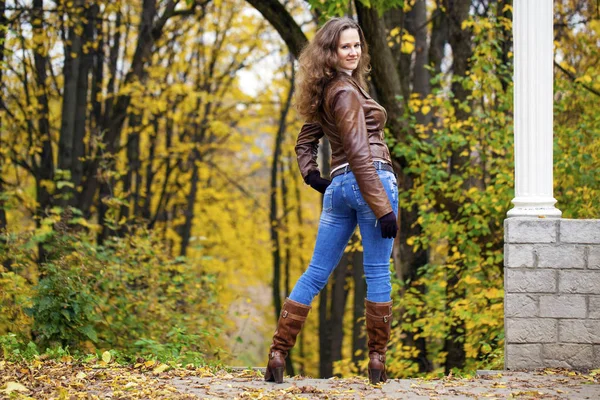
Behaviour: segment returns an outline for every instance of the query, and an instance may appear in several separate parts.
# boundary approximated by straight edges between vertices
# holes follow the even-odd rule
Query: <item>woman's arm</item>
[[[366,126],[364,113],[358,92],[352,88],[344,88],[334,95],[331,108],[336,127],[340,137],[346,158],[357,181],[361,194],[378,219],[393,211],[384,187],[373,164]]]
[[[302,127],[298,135],[295,147],[298,165],[303,178],[306,182],[308,176],[312,171],[316,171],[320,174],[317,160],[319,141],[324,134],[321,126],[317,123],[305,123]]]

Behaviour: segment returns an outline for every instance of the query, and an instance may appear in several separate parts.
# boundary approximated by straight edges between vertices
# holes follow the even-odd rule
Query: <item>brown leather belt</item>
[[[378,161],[374,161],[373,164],[376,170],[383,170],[388,171],[394,173],[393,167],[389,164],[384,162]],[[351,171],[350,167],[351,166],[347,165],[345,167],[335,170],[330,176],[331,180],[332,179],[337,176]]]

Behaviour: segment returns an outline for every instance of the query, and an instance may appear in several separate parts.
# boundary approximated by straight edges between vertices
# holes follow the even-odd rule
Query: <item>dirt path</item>
[[[413,379],[391,380],[379,387],[369,386],[364,378],[337,379],[312,379],[306,378],[286,379],[284,383],[279,385],[265,382],[259,377],[229,375],[225,377],[190,377],[174,379],[170,382],[180,393],[191,394],[203,399],[259,399],[430,399],[504,399],[508,398],[531,399],[600,399],[600,382],[596,377],[565,371],[546,370],[537,373],[496,371],[491,374],[484,374],[472,379],[455,379],[425,380]]]
[[[122,366],[101,361],[82,364],[66,357],[60,361],[35,361],[28,364],[0,361],[0,399],[73,399],[77,398],[98,399],[474,399],[504,399],[508,398],[529,399],[600,399],[600,369],[587,374],[564,370],[547,370],[535,372],[489,372],[469,379],[449,378],[434,380],[413,379],[409,380],[391,380],[384,384],[376,387],[367,384],[367,380],[362,377],[339,379],[286,378],[283,384],[265,383],[260,370],[213,371],[208,368],[171,368],[167,365],[148,361],[130,366]]]

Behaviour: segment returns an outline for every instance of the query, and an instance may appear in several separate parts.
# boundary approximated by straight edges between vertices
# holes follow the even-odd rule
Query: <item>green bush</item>
[[[24,350],[20,343],[27,343],[31,337],[37,348],[68,348],[86,353],[109,349],[133,356],[138,354],[148,358],[194,362],[219,358],[222,344],[218,327],[222,325],[222,312],[216,300],[215,277],[205,273],[200,265],[191,264],[184,257],[173,258],[154,233],[140,228],[125,236],[108,238],[102,245],[95,244],[92,236],[93,227],[79,217],[66,220],[60,209],[53,209],[35,231],[13,239],[12,244],[0,257],[0,262],[20,260],[20,267],[1,273],[0,280],[9,289],[0,293],[0,334],[4,334],[3,348]],[[33,255],[41,242],[46,260],[36,267]],[[21,316],[19,329],[4,315]],[[20,287],[28,294],[24,297],[10,287]],[[6,336],[9,332],[17,335]]]

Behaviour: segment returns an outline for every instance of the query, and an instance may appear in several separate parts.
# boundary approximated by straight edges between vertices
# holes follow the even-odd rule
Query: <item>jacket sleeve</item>
[[[303,178],[306,180],[307,175],[312,171],[315,170],[319,171],[317,160],[319,141],[324,134],[320,124],[316,123],[305,123],[302,127],[298,135],[295,147],[298,165]]]
[[[378,219],[392,211],[391,204],[373,163],[368,137],[364,112],[356,90],[348,88],[343,88],[333,96],[331,108],[333,119],[342,143],[344,153],[358,184],[361,194]]]

